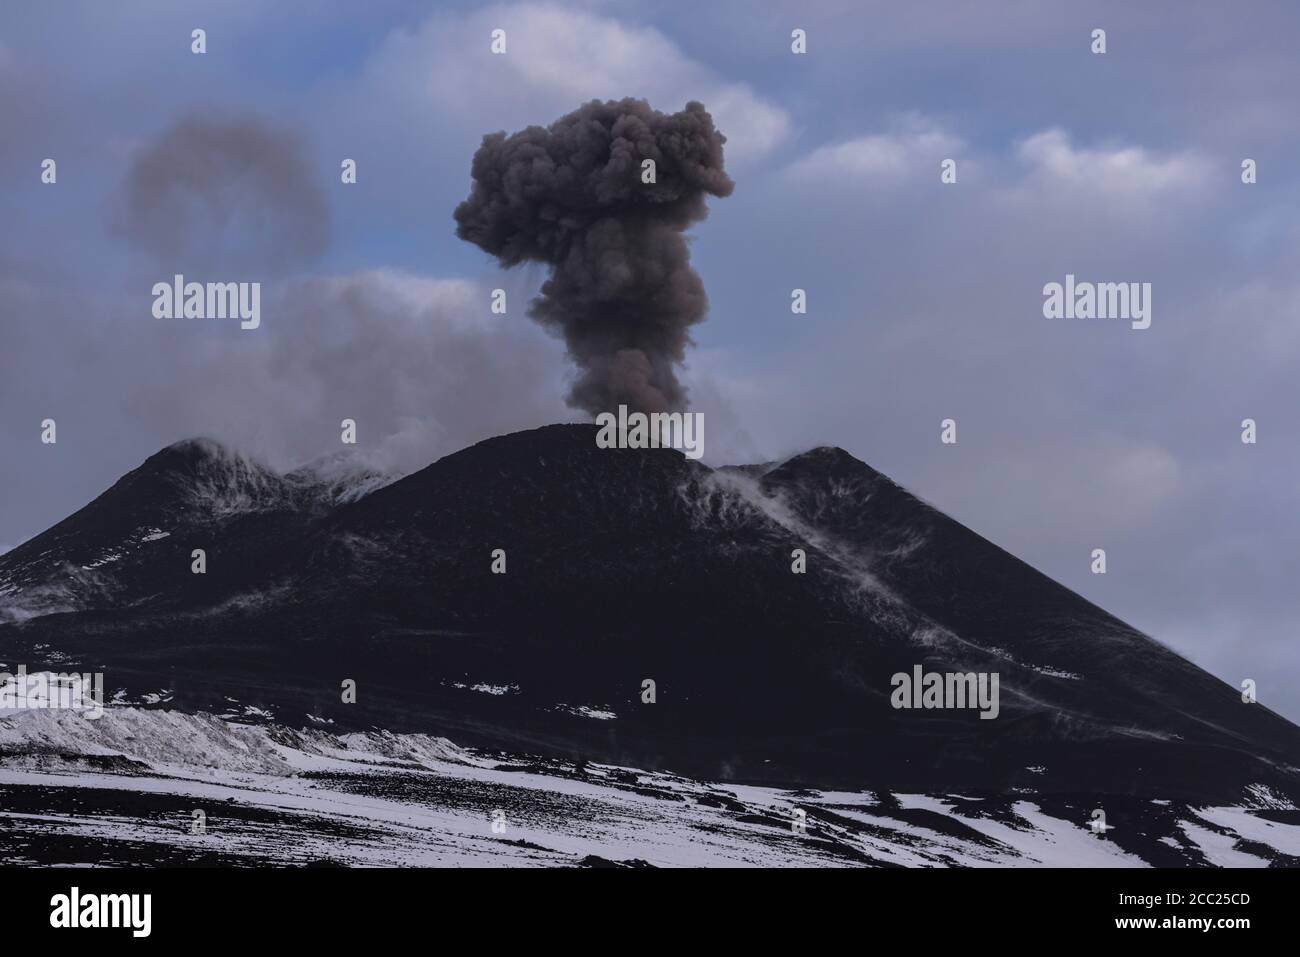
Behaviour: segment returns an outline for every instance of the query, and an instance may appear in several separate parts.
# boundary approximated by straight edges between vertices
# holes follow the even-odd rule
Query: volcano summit
[[[354,744],[442,775],[453,753],[458,773],[522,763],[563,791],[577,781],[619,788],[637,781],[695,781],[747,821],[759,789],[778,803],[799,794],[870,795],[906,818],[903,795],[953,814],[1004,820],[1006,827],[1086,832],[1093,809],[1106,808],[1109,846],[1151,863],[1214,863],[1207,834],[1230,825],[1189,818],[1210,807],[1261,817],[1226,843],[1268,861],[1294,860],[1300,729],[939,512],[841,449],[820,447],[781,462],[711,469],[670,449],[598,449],[595,425],[559,425],[488,439],[396,481],[315,484],[301,474],[279,475],[211,442],[186,442],[159,452],[78,513],[0,558],[0,639],[11,661],[103,674],[111,703],[95,731],[70,729],[52,712],[0,720],[5,763],[46,767],[71,755],[140,772],[195,760],[177,741],[208,741],[213,761],[280,775],[309,753],[355,762]],[[893,707],[892,676],[922,673],[998,675],[998,709]],[[824,835],[870,859],[861,821],[823,806]],[[358,784],[355,766],[330,771],[375,796],[392,782]],[[189,574],[191,549],[207,549],[208,574]],[[976,841],[1013,842],[967,821]],[[802,574],[791,570],[794,549],[805,553]],[[510,773],[481,786],[509,790]],[[1021,848],[1025,863],[1052,857]]]

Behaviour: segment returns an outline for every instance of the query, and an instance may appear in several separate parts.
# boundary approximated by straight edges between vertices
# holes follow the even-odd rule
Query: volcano
[[[1293,831],[1300,790],[1300,729],[948,517],[839,448],[821,447],[779,462],[712,469],[669,449],[598,449],[595,425],[557,425],[488,439],[403,478],[331,468],[278,474],[208,440],[165,448],[76,514],[0,558],[0,645],[8,662],[61,671],[101,672],[120,705],[275,729],[275,739],[310,733],[403,736],[565,768],[618,767],[739,787],[883,794],[1057,796],[1083,826],[1092,807],[1233,806],[1266,795],[1277,827]],[[921,672],[997,674],[1001,701],[994,721],[961,709],[899,709],[891,704],[891,676]],[[193,549],[206,551],[207,573],[192,572]],[[97,753],[130,754],[99,741]]]

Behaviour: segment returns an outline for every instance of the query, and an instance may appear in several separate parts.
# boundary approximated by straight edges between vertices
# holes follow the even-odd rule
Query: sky
[[[1292,2],[876,3],[853,0],[535,3],[152,2],[8,4],[0,15],[0,446],[0,553],[66,517],[167,443],[206,434],[284,468],[337,450],[342,418],[357,420],[359,445],[384,467],[408,472],[489,435],[587,416],[563,403],[573,371],[562,345],[525,316],[546,274],[538,264],[509,270],[455,234],[452,211],[468,194],[470,161],[484,134],[547,124],[591,99],[642,98],[666,113],[700,100],[726,138],[726,168],[736,187],[691,229],[691,255],[711,302],[681,375],[706,423],[706,463],[771,460],[823,444],[840,446],[1017,556],[1228,681],[1256,680],[1260,702],[1300,720],[1300,483],[1300,279],[1298,10]],[[179,272],[198,280],[263,282],[262,327],[155,319],[151,287]],[[1070,274],[1082,281],[1151,283],[1152,324],[1044,318],[1043,287]],[[490,312],[491,289],[507,290],[507,314]],[[58,443],[39,442],[45,418],[57,421]],[[957,421],[957,443],[940,442],[942,419]],[[794,288],[807,290],[807,314],[791,313]],[[506,54],[490,52],[492,30],[506,30]],[[342,160],[356,160],[357,183],[341,183]],[[1257,421],[1257,442],[1240,441],[1244,418]],[[1107,551],[1106,575],[1091,572],[1095,548]],[[792,30],[806,31],[807,53],[791,52]],[[57,182],[40,181],[45,158],[57,161]],[[206,53],[191,52],[193,29],[206,30]],[[957,182],[940,182],[943,160],[956,161]],[[1245,158],[1256,161],[1257,183],[1241,182]],[[1094,29],[1106,30],[1106,52],[1092,53]]]

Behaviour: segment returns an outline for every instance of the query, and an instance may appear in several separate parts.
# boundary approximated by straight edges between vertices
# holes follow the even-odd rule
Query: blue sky
[[[363,446],[393,467],[410,470],[488,434],[565,419],[563,348],[525,318],[523,306],[545,276],[536,267],[503,274],[480,250],[455,238],[451,210],[468,192],[470,159],[483,133],[547,123],[591,98],[643,97],[665,112],[700,99],[728,137],[727,164],[737,188],[694,231],[693,258],[712,300],[684,377],[709,424],[706,461],[769,459],[822,443],[842,446],[994,541],[1231,682],[1255,678],[1264,704],[1300,717],[1300,655],[1296,654],[1300,360],[1299,197],[1299,13],[1292,3],[897,3],[821,2],[423,4],[379,1],[365,4],[238,2],[8,5],[0,20],[0,209],[7,222],[0,248],[0,548],[14,545],[67,515],[165,443],[207,433],[284,466],[333,450],[341,417],[358,418]],[[306,213],[288,195],[234,194],[231,225],[182,216],[183,254],[165,255],[121,226],[129,171],[183,117],[218,115],[296,138],[295,170],[323,200],[329,217],[320,250],[271,269],[277,248],[247,223],[296,225]],[[261,331],[161,325],[150,314],[149,289],[157,279],[234,262],[269,286]],[[1091,280],[1152,282],[1153,326],[1044,320],[1041,288],[1069,273]],[[511,294],[509,316],[490,315],[486,291],[501,285]],[[59,421],[59,445],[40,446],[38,422]],[[793,287],[808,289],[809,314],[789,313]],[[939,445],[939,422],[957,419],[958,444]],[[358,160],[358,184],[339,183],[341,158]],[[58,159],[58,184],[39,183],[42,158]],[[1256,446],[1238,440],[1244,417],[1260,423]],[[1090,574],[1090,551],[1107,549],[1108,574]],[[807,30],[808,54],[790,53],[791,29]],[[489,53],[493,28],[507,30],[508,53]],[[939,163],[956,159],[958,183],[940,184]],[[1258,184],[1240,183],[1244,157],[1258,162]],[[207,30],[207,54],[189,52],[193,28]],[[1107,30],[1107,53],[1089,52],[1093,28]]]

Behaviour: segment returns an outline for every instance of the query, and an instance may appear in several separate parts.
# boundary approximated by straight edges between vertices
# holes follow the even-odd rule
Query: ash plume
[[[111,225],[115,231],[169,267],[252,270],[275,275],[314,261],[329,244],[330,216],[326,195],[315,174],[305,139],[254,114],[196,111],[181,116],[133,158],[122,186],[123,202]]]
[[[471,195],[456,208],[457,235],[496,257],[506,268],[529,261],[547,264],[551,272],[529,309],[530,317],[562,337],[579,372],[566,401],[593,414],[625,404],[638,412],[682,409],[688,396],[673,367],[684,360],[691,326],[703,320],[708,301],[699,275],[691,267],[684,229],[707,216],[706,195],[728,196],[735,186],[723,169],[723,137],[702,104],[690,101],[682,111],[668,115],[651,108],[645,100],[627,98],[620,101],[591,101],[545,128],[534,126],[510,135],[500,132],[487,135],[473,158]],[[655,160],[657,182],[642,183],[643,160]]]

